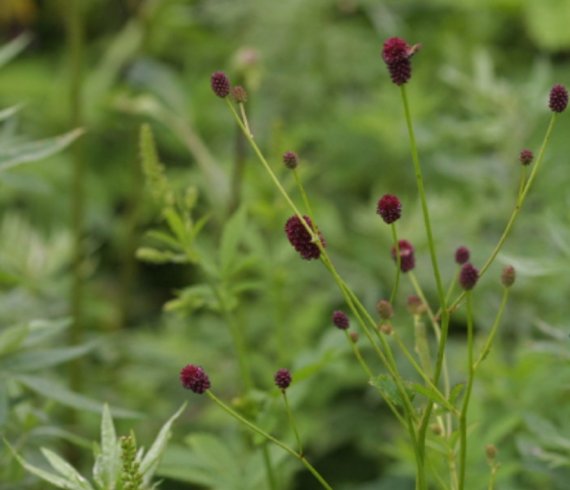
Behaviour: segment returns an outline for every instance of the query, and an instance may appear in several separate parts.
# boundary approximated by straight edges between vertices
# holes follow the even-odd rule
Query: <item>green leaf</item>
[[[183,220],[177,211],[172,207],[168,207],[163,210],[163,215],[167,222],[170,229],[179,241],[183,248],[186,249],[189,244],[188,235],[187,229]]]
[[[97,457],[93,469],[94,480],[103,488],[113,488],[114,483],[117,481],[120,469],[121,458],[120,457],[120,447],[117,438],[115,428],[108,404],[104,404],[101,423],[101,442],[100,453]]]
[[[13,377],[13,379],[35,392],[49,399],[55,400],[64,405],[78,409],[98,413],[102,413],[102,404],[92,399],[70,391],[62,385],[49,379],[37,376],[19,375]],[[113,409],[114,417],[127,418],[140,418],[142,414],[125,409],[118,409]]]
[[[237,254],[239,245],[246,230],[247,211],[245,206],[241,206],[232,216],[225,226],[222,235],[220,249],[220,264],[222,276],[227,277],[235,261]]]
[[[33,474],[59,488],[66,490],[83,490],[82,488],[53,473],[44,470],[28,463],[16,452],[8,442],[4,438],[4,442],[13,455],[24,469]]]
[[[458,383],[452,388],[449,397],[449,402],[453,405],[455,405],[455,403],[459,396],[462,392],[464,388],[465,384],[463,383]]]
[[[144,456],[140,465],[140,471],[143,476],[143,482],[147,485],[149,484],[164,452],[169,438],[171,434],[171,427],[174,422],[186,408],[186,403],[184,403],[178,410],[163,426],[149,450]]]
[[[0,357],[10,353],[18,349],[27,337],[30,330],[28,325],[14,325],[16,326],[9,327],[0,333]]]
[[[168,251],[163,251],[148,247],[141,247],[136,252],[137,259],[145,262],[157,264],[173,263],[180,264],[188,263],[188,258],[186,254],[180,253],[175,253]]]
[[[18,36],[8,43],[3,46],[0,50],[0,67],[4,66],[26,48],[31,41],[33,37],[27,33],[23,33]]]
[[[143,171],[147,184],[154,198],[162,205],[170,205],[175,201],[167,179],[165,175],[164,167],[159,159],[152,131],[149,125],[146,124],[141,126],[139,144],[141,158]]]
[[[10,118],[18,112],[19,112],[22,107],[22,104],[18,104],[5,109],[4,109],[0,111],[0,122],[2,122]]]
[[[449,411],[454,412],[456,411],[455,407],[449,403],[441,393],[435,390],[428,386],[425,386],[417,383],[413,383],[408,386],[416,392],[424,396]]]
[[[402,397],[396,384],[391,376],[384,374],[376,376],[378,377],[371,379],[370,383],[374,386],[377,387],[382,394],[383,397],[388,399],[395,405],[399,407],[403,407],[404,406]],[[414,394],[407,386],[405,388],[412,399]]]
[[[35,142],[21,144],[14,146],[0,149],[0,173],[21,164],[32,162],[46,158],[64,149],[84,133],[82,129],[76,129],[60,136]]]
[[[65,319],[49,320],[33,320],[26,325],[29,327],[30,333],[24,343],[27,348],[42,344],[48,339],[57,335],[67,329],[71,324],[71,318],[63,318]]]
[[[20,352],[0,360],[0,367],[13,373],[34,371],[58,365],[83,356],[88,352],[94,348],[94,343],[79,346]]]
[[[63,459],[55,453],[45,448],[41,448],[41,452],[48,461],[54,470],[55,470],[67,480],[75,485],[75,488],[82,490],[94,490],[91,485],[79,472]]]

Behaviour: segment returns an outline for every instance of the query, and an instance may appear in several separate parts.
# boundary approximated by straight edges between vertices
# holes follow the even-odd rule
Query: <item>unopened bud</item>
[[[349,334],[351,341],[355,344],[358,342],[359,338],[359,336],[357,332],[353,331],[352,330]]]
[[[379,327],[380,331],[386,335],[391,335],[393,332],[393,328],[391,324],[392,323],[382,323]]]
[[[497,455],[498,451],[495,445],[491,444],[489,444],[485,446],[485,451],[486,455],[489,460],[494,460]]]
[[[507,288],[511,286],[512,286],[515,281],[516,277],[516,271],[514,267],[510,265],[505,267],[504,268],[501,275],[501,281],[503,285]]]
[[[377,310],[381,318],[385,320],[390,319],[393,315],[393,309],[391,304],[389,301],[382,299],[377,302],[376,307]]]

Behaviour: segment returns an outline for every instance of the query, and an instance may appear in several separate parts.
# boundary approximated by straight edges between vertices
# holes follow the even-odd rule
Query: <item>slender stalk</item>
[[[296,440],[298,448],[298,452],[301,456],[304,454],[300,436],[298,430],[288,399],[286,391],[287,390],[281,389],[282,394],[288,416],[289,422],[294,433]]]
[[[312,208],[309,200],[301,180],[299,176],[298,170],[294,167],[293,172],[295,181],[301,195],[306,210],[313,223],[313,226],[317,226]],[[315,231],[318,232],[317,228]]]
[[[499,326],[501,321],[504,310],[508,299],[509,293],[509,288],[505,287],[504,286],[502,299],[500,304],[499,309],[489,335],[486,340],[483,348],[477,360],[474,365],[474,370],[475,372],[481,363],[487,356],[491,348]]]
[[[210,399],[218,405],[222,409],[231,416],[249,428],[252,432],[256,433],[281,448],[301,462],[313,475],[324,489],[332,490],[331,486],[324,478],[309,462],[306,457],[296,451],[278,439],[268,433],[255,424],[245,418],[227,405],[210,390],[209,389],[206,393]]]
[[[269,490],[277,490],[278,488],[269,451],[267,443],[263,443],[262,446],[262,454],[264,465],[266,469],[267,481],[269,486]]]
[[[399,287],[399,283],[401,272],[401,258],[399,246],[398,242],[398,238],[396,224],[395,222],[391,224],[392,239],[394,248],[396,252],[396,274],[394,283],[390,298],[390,303],[393,304],[396,298],[397,292]]]
[[[418,190],[420,198],[425,227],[431,259],[433,271],[441,307],[445,307],[445,294],[439,270],[432,231],[424,186],[422,173],[420,164],[408,100],[405,85],[401,85],[401,94],[405,113],[405,117],[409,135],[413,162]]]
[[[83,243],[83,234],[85,199],[84,184],[84,163],[81,148],[81,141],[74,143],[73,152],[72,198],[71,208],[72,212],[73,247],[73,277],[71,295],[71,307],[73,323],[69,331],[69,340],[71,345],[76,345],[82,342],[84,336],[83,293],[84,282],[83,271],[84,252]],[[71,0],[67,2],[62,2],[62,7],[65,13],[65,18],[69,58],[70,78],[69,83],[70,123],[72,127],[78,127],[82,125],[82,91],[83,87],[82,66],[82,60],[84,39],[80,0]],[[80,391],[82,383],[82,363],[80,358],[71,363],[69,372],[71,388],[76,391]]]
[[[465,486],[467,446],[467,415],[474,379],[475,372],[473,360],[473,352],[474,348],[473,341],[473,321],[472,294],[468,290],[466,295],[467,317],[467,367],[468,377],[467,384],[459,420],[460,442],[459,482],[458,490],[464,490]]]
[[[483,266],[480,268],[479,275],[480,279],[484,275],[494,261],[510,234],[514,224],[521,210],[525,200],[536,177],[538,169],[541,165],[544,158],[545,151],[549,143],[554,126],[557,119],[557,113],[553,113],[550,120],[546,133],[540,148],[539,154],[530,174],[522,191],[517,198],[515,206],[503,232],[498,242]],[[465,292],[463,292],[449,305],[448,310],[452,311],[458,307],[465,297]]]

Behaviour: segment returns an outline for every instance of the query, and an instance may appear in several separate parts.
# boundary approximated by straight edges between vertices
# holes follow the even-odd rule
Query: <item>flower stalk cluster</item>
[[[446,289],[440,269],[409,102],[405,85],[410,82],[412,75],[411,58],[419,51],[419,45],[411,45],[401,38],[390,38],[383,44],[382,55],[392,81],[400,90],[405,123],[408,131],[412,162],[437,297],[437,307],[430,305],[414,274],[417,263],[415,247],[409,241],[398,237],[397,224],[403,217],[402,203],[395,194],[385,194],[377,201],[376,212],[390,229],[392,247],[388,251],[395,264],[395,278],[390,298],[378,301],[376,321],[333,264],[300,176],[299,158],[296,152],[288,151],[282,156],[283,164],[293,172],[301,205],[295,204],[295,199],[284,187],[254,140],[243,104],[248,97],[236,87],[232,88],[228,77],[221,72],[213,73],[211,80],[212,90],[217,96],[225,98],[231,113],[260,162],[293,213],[286,221],[284,228],[288,241],[302,259],[320,261],[331,275],[359,331],[353,329],[347,313],[337,310],[332,313],[332,324],[344,333],[354,355],[369,382],[383,399],[407,433],[415,457],[417,490],[428,490],[438,478],[428,455],[430,437],[437,437],[447,449],[449,483],[442,487],[454,490],[465,490],[468,477],[467,456],[467,431],[469,407],[477,370],[490,352],[504,313],[510,289],[515,282],[516,272],[512,266],[507,266],[499,277],[503,290],[502,300],[480,353],[476,352],[473,299],[478,285],[495,260],[510,234],[543,161],[556,119],[568,106],[568,93],[564,86],[556,85],[552,88],[548,105],[553,114],[536,159],[531,150],[525,149],[518,156],[523,171],[513,211],[497,244],[481,267],[472,264],[470,250],[464,246],[457,248],[453,258],[457,268]],[[279,369],[274,376],[274,383],[281,391],[298,448],[294,450],[226,405],[211,392],[209,378],[201,367],[188,364],[179,375],[183,386],[199,394],[205,393],[224,410],[254,432],[280,447],[303,463],[323,488],[332,488],[322,475],[306,460],[287,396],[293,377],[288,369]],[[462,396],[452,395],[447,358],[450,317],[463,305],[467,323],[465,381]],[[416,295],[407,298],[407,308],[413,320],[415,344],[413,353],[406,345],[399,333],[402,317],[399,313],[399,276],[408,280]],[[413,383],[405,379],[396,361],[393,348],[398,348],[423,384]],[[361,354],[357,340],[362,333],[375,357],[372,361]],[[429,338],[434,335],[436,348],[434,354]],[[492,463],[493,479],[498,466]],[[378,379],[389,380],[390,388]],[[461,289],[452,300],[456,287]],[[234,102],[227,97],[231,92]]]

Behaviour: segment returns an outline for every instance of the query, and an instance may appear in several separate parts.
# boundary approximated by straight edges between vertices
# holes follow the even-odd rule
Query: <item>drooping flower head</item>
[[[552,87],[550,94],[549,101],[549,107],[553,112],[560,113],[564,111],[567,107],[569,98],[567,89],[561,84],[557,84]]]
[[[455,259],[456,263],[460,265],[464,264],[468,262],[470,257],[470,252],[468,248],[464,246],[461,246],[456,249],[455,254]]]
[[[344,330],[348,329],[350,324],[348,316],[342,311],[334,311],[332,315],[332,323],[338,328],[342,330]]]
[[[415,268],[415,263],[414,248],[410,242],[406,240],[399,240],[398,245],[399,252],[400,258],[401,263],[400,264],[402,272],[407,272]],[[394,245],[391,250],[391,255],[393,259],[397,262],[397,253]]]
[[[468,291],[474,288],[479,278],[479,270],[469,263],[467,263],[462,266],[459,276],[459,282],[461,286],[464,290]]]
[[[379,199],[377,206],[377,214],[379,214],[388,225],[396,221],[401,217],[401,213],[402,209],[401,203],[398,197],[394,195],[386,194]]]
[[[288,388],[292,381],[292,377],[290,371],[285,368],[281,368],[275,373],[274,377],[275,383],[280,389],[284,390]]]
[[[528,166],[533,160],[534,156],[532,151],[528,149],[523,149],[520,153],[519,157],[519,161],[520,161],[522,165]]]
[[[225,98],[230,92],[230,82],[227,76],[224,72],[218,71],[211,74],[211,86],[213,91],[218,97]]]
[[[209,379],[202,367],[192,364],[188,364],[180,371],[180,380],[184,388],[189,389],[195,393],[201,394],[210,388],[211,384]]]
[[[411,65],[410,58],[420,49],[420,45],[415,45],[411,46],[403,39],[397,37],[393,37],[386,40],[383,45],[382,58],[385,62],[388,68],[393,83],[399,86],[405,84],[411,77]]]
[[[295,152],[291,151],[288,151],[283,154],[283,162],[286,167],[290,169],[295,169],[298,165],[298,156]]]
[[[304,260],[318,259],[320,256],[320,250],[317,244],[313,243],[311,236],[297,215],[292,215],[287,221],[285,225],[285,232],[290,243],[301,256]],[[304,220],[311,229],[314,229],[311,219],[307,216],[303,216]],[[325,241],[319,231],[319,240],[324,248],[326,245]]]

